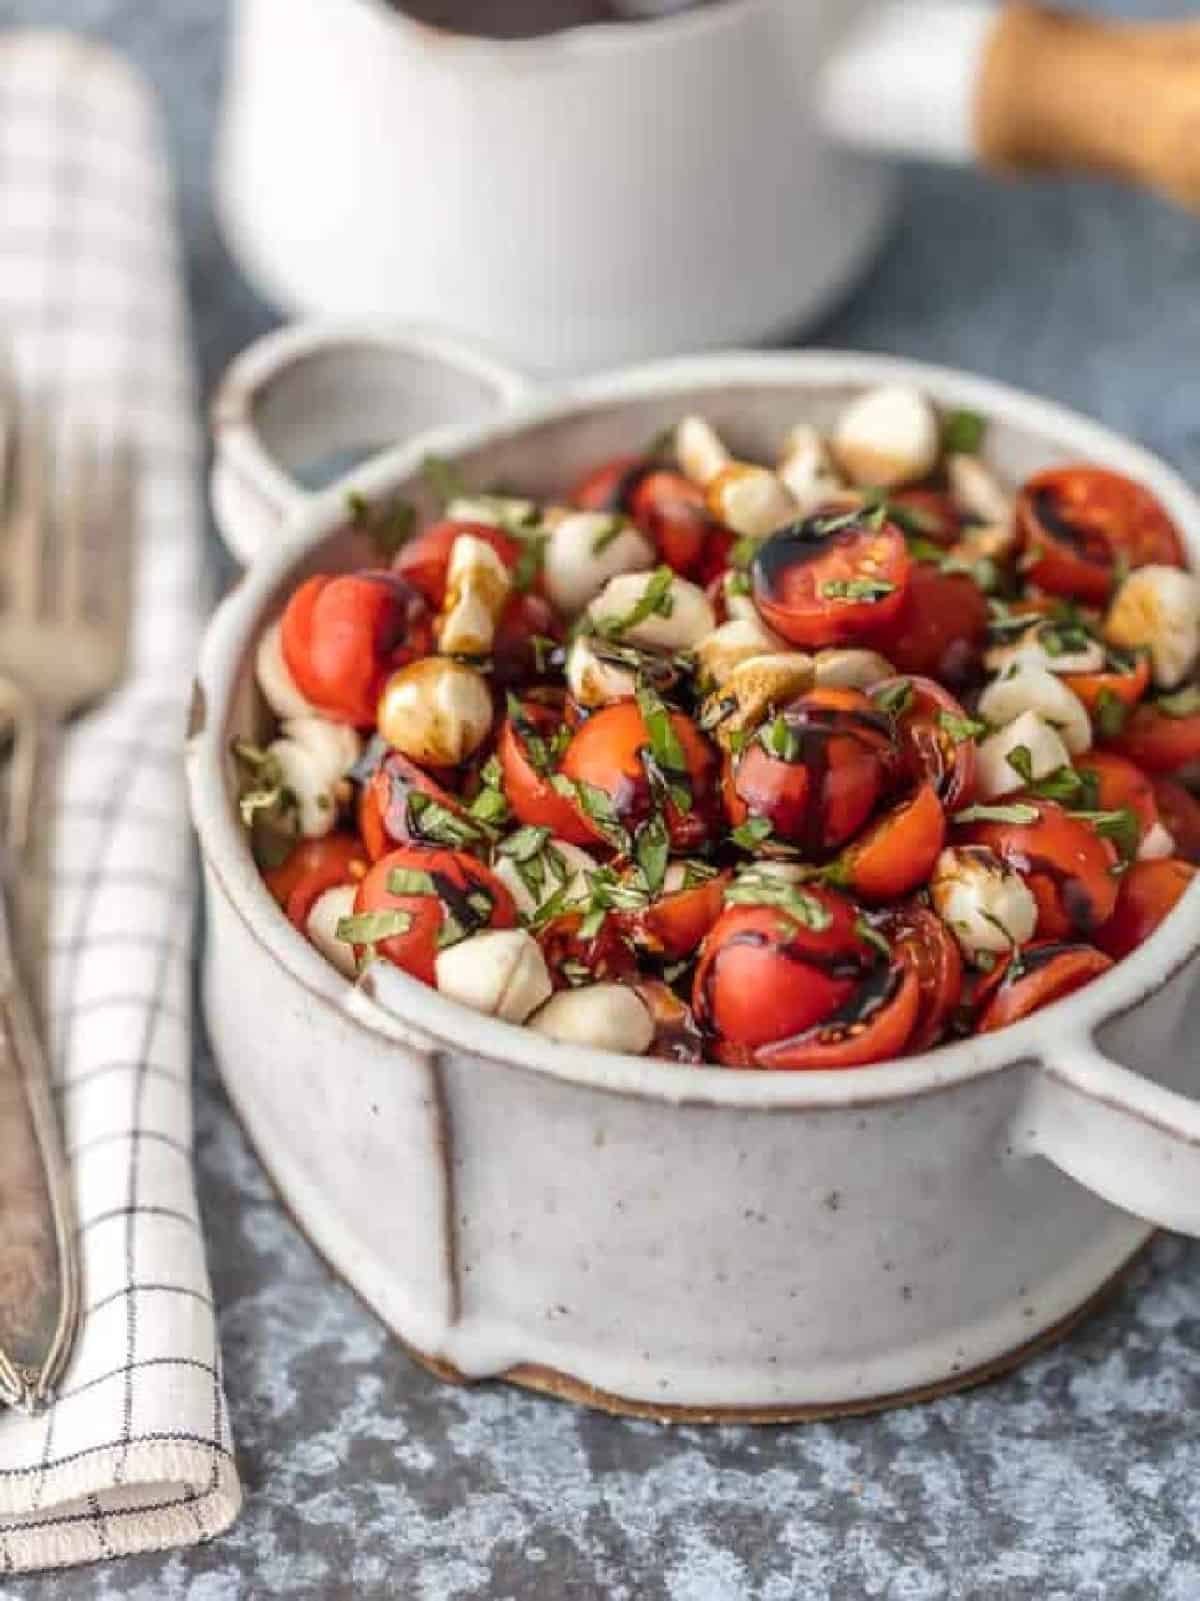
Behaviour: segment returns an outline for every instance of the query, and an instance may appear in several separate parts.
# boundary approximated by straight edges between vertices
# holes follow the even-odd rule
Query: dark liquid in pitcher
[[[420,22],[452,32],[486,37],[515,39],[536,37],[590,24],[638,20],[635,0],[624,6],[617,0],[392,0],[393,7]],[[697,4],[699,0],[676,0],[671,9],[680,10]]]

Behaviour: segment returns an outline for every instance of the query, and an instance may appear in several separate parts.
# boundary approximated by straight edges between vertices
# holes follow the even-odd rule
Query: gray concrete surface
[[[3,1586],[3,1598],[232,1601],[236,1597],[393,1597],[423,1601],[782,1601],[795,1597],[929,1601],[945,1597],[1194,1601],[1200,1594],[1200,1248],[1162,1239],[1113,1306],[1059,1348],[1011,1378],[963,1397],[882,1418],[797,1429],[671,1429],[611,1420],[495,1387],[467,1393],[442,1387],[411,1366],[291,1227],[244,1143],[201,1047],[198,1053],[198,1166],[227,1365],[227,1389],[248,1498],[238,1526],[209,1547]],[[889,251],[855,298],[815,336],[821,344],[873,347],[969,366],[1079,405],[1156,447],[1193,476],[1200,474],[1200,224],[1149,200],[1082,183],[1026,189],[951,172],[912,173],[908,206]],[[224,0],[0,0],[0,23],[67,23],[108,39],[138,62],[163,95],[178,170],[198,356],[206,385],[231,353],[273,321],[224,256],[205,191],[225,13]]]

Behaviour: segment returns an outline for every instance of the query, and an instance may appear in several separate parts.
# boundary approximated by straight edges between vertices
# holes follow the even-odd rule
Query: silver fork
[[[132,556],[132,477],[128,452],[102,453],[94,438],[78,433],[56,449],[44,414],[16,417],[11,406],[0,452],[13,469],[0,539],[0,714],[10,730],[0,921],[0,1400],[30,1411],[48,1400],[69,1356],[78,1325],[78,1265],[68,1168],[54,1111],[50,1076],[26,982],[14,950],[12,912],[19,912],[25,953],[43,945],[29,936],[30,925],[45,926],[44,878],[34,857],[49,854],[35,827],[48,813],[42,763],[61,721],[113,690],[124,675],[128,645]]]

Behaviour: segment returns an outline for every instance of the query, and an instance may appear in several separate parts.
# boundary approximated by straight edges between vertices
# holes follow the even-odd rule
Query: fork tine
[[[12,515],[9,521],[6,563],[8,569],[10,609],[16,615],[30,619],[37,614],[42,590],[42,569],[49,513],[48,498],[49,454],[44,410],[39,405],[30,416],[23,415],[18,420]]]

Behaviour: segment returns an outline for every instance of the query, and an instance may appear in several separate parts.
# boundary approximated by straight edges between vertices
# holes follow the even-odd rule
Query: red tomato
[[[817,689],[798,698],[761,729],[741,753],[727,765],[724,783],[726,807],[731,822],[737,827],[750,816],[767,819],[780,841],[798,845],[811,857],[824,856],[844,845],[860,831],[891,786],[898,756],[885,718],[873,711],[865,696],[854,690]],[[791,748],[781,756],[764,747],[763,740],[774,738],[773,725],[783,721]]]
[[[1111,671],[1062,675],[1062,680],[1085,705],[1093,719],[1103,719],[1105,706],[1114,701],[1127,708],[1135,706],[1145,694],[1150,682],[1150,668],[1148,658],[1140,654],[1132,667],[1128,672]]]
[[[1025,545],[1024,565],[1029,578],[1050,592],[1104,605],[1111,593],[1120,557],[1134,567],[1155,563],[1183,566],[1183,550],[1177,531],[1161,504],[1148,490],[1120,474],[1098,467],[1076,466],[1047,470],[1026,481],[1017,500],[1017,524]]]
[[[375,952],[429,985],[435,986],[438,939],[448,915],[453,914],[468,932],[479,932],[486,928],[511,928],[517,921],[514,903],[505,885],[475,858],[460,851],[406,845],[378,859],[360,883],[355,902],[355,914],[396,910],[408,913],[411,922],[405,931],[380,939],[374,946]],[[432,880],[436,893],[395,893],[389,886],[390,875],[398,870],[426,873]],[[486,916],[466,901],[469,893],[482,890],[491,901]],[[364,947],[355,947],[360,956]]]
[[[751,567],[754,600],[765,622],[784,638],[807,649],[854,643],[879,634],[898,618],[904,603],[912,566],[902,533],[888,522],[877,529],[863,521],[853,521],[828,533],[822,532],[829,522],[841,520],[817,514],[772,535],[760,545]]]
[[[1159,821],[1158,807],[1150,780],[1135,764],[1108,751],[1093,750],[1073,758],[1073,765],[1077,771],[1094,775],[1097,787],[1096,809],[1110,811],[1130,809],[1138,819],[1139,838],[1143,838]]]
[[[681,960],[690,956],[722,913],[724,892],[733,875],[724,872],[686,889],[666,894],[630,916],[628,921],[632,938],[639,947],[669,962]]]
[[[1073,992],[1111,968],[1110,958],[1089,945],[1045,941],[1028,945],[999,969],[999,979],[989,990],[989,998],[977,1025],[978,1033],[990,1032],[1015,1022],[1048,1004]]]
[[[836,882],[867,903],[881,903],[897,899],[926,884],[946,838],[946,816],[932,786],[924,783],[916,792],[873,824],[849,846],[835,865]]]
[[[903,1053],[919,1015],[920,989],[914,968],[903,963],[879,967],[860,982],[850,999],[833,1015],[792,1037],[757,1048],[753,1062],[760,1068],[780,1070],[840,1070],[886,1061]]]
[[[678,472],[657,469],[640,478],[628,498],[629,514],[639,529],[653,541],[661,559],[679,573],[704,583],[725,568],[733,541],[731,533],[713,520],[707,509],[703,492]]]
[[[894,959],[909,965],[916,976],[919,992],[918,1014],[907,1048],[914,1053],[926,1050],[939,1042],[959,1003],[963,986],[963,963],[958,943],[942,920],[926,908],[915,902],[903,906],[890,908],[880,915],[882,930],[891,943]]]
[[[947,811],[956,811],[971,803],[975,792],[977,744],[974,737],[964,737],[962,726],[970,722],[961,704],[942,686],[929,678],[895,676],[871,687],[870,699],[879,709],[896,705],[898,709],[888,713],[894,720],[907,776],[915,783],[930,782]]]
[[[485,523],[470,521],[445,520],[437,522],[403,545],[395,557],[392,568],[423,594],[434,610],[440,610],[445,597],[447,572],[454,543],[461,534],[468,534],[490,545],[509,569],[516,565],[521,546],[498,528]]]
[[[572,800],[558,792],[550,781],[555,769],[551,745],[563,724],[562,713],[533,701],[521,702],[523,727],[517,728],[512,717],[506,718],[500,733],[497,752],[501,766],[504,792],[512,811],[522,823],[548,827],[556,837],[577,845],[593,846],[602,841],[602,836]],[[540,741],[543,752],[550,760],[539,765],[533,758],[530,746],[533,740]]]
[[[1037,934],[1041,940],[1061,940],[1076,936],[1090,937],[1109,919],[1116,901],[1117,879],[1113,876],[1118,857],[1113,845],[1084,820],[1071,816],[1055,803],[1043,800],[1029,801],[1022,797],[1021,802],[1039,813],[1037,821],[1028,823],[991,822],[973,823],[964,832],[966,842],[987,846],[1025,879],[1038,904]]]
[[[1158,709],[1152,701],[1136,707],[1120,733],[1104,743],[1150,773],[1173,773],[1200,759],[1200,713],[1172,717]]]
[[[649,818],[656,805],[646,761],[650,751],[650,739],[639,705],[631,700],[605,706],[581,725],[572,738],[562,761],[562,773],[574,782],[587,784],[606,793],[621,824],[632,831]],[[689,786],[691,807],[682,811],[669,799],[662,811],[673,851],[684,853],[703,845],[713,834],[717,825],[719,764],[715,749],[682,712],[669,711],[669,723],[682,752],[686,770],[666,777]]]
[[[567,494],[569,505],[582,510],[608,512],[626,511],[630,491],[642,477],[654,470],[652,464],[643,456],[623,455],[612,459],[591,470],[575,483]]]
[[[532,592],[514,592],[509,598],[498,622],[492,649],[492,681],[502,688],[518,685],[522,682],[545,676],[537,668],[537,653],[533,644],[533,636],[560,641],[562,637],[562,626],[553,608],[542,596]]]
[[[403,579],[388,571],[367,570],[346,576],[314,575],[294,590],[282,617],[281,642],[286,665],[301,693],[329,718],[367,728],[374,722],[380,692],[390,672],[433,650],[432,618],[423,597]]]
[[[1200,802],[1183,785],[1168,777],[1160,776],[1154,779],[1152,785],[1161,820],[1174,842],[1174,855],[1190,863],[1200,864]]]
[[[1118,960],[1129,954],[1149,938],[1178,902],[1196,875],[1196,866],[1177,858],[1135,862],[1121,878],[1115,912],[1097,936],[1097,942],[1110,957]]]
[[[889,504],[901,508],[905,515],[905,524],[911,523],[913,532],[919,537],[943,547],[949,547],[957,541],[962,531],[962,519],[956,504],[950,496],[940,491],[924,489],[905,489],[889,494]]]
[[[964,574],[945,574],[929,563],[916,563],[913,568],[903,604],[898,614],[876,632],[871,642],[905,675],[918,675],[956,687],[966,684],[977,676],[986,644],[989,616],[985,596],[973,579]]]
[[[361,788],[358,807],[358,824],[363,843],[372,860],[376,860],[401,843],[428,844],[413,823],[410,813],[410,797],[414,791],[424,794],[459,818],[467,816],[459,800],[436,783],[431,777],[402,754],[393,750],[385,755],[371,777]]]
[[[355,881],[367,872],[367,858],[361,842],[350,833],[333,833],[322,838],[302,841],[294,847],[282,865],[265,873],[264,880],[269,891],[295,926],[303,931],[314,903],[326,890]]]
[[[864,972],[874,962],[874,953],[855,928],[855,913],[851,903],[829,891],[815,888],[807,892],[829,913],[830,923],[825,929],[813,930],[779,906],[738,904],[727,907],[704,940],[694,978],[692,1007],[701,1025],[732,1045],[754,1047],[789,1037],[824,1020],[852,996]]]
[[[638,969],[636,956],[627,939],[620,918],[611,914],[606,917],[595,934],[584,938],[579,933],[583,919],[581,913],[563,913],[549,921],[537,936],[552,980],[556,988],[570,987],[570,980],[563,970],[567,964],[585,967],[594,981],[629,982],[636,976]]]

